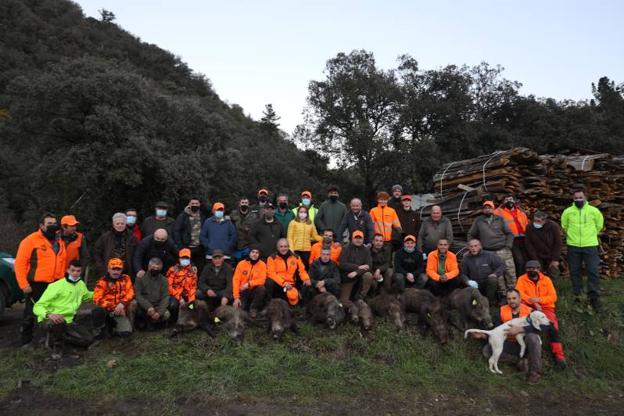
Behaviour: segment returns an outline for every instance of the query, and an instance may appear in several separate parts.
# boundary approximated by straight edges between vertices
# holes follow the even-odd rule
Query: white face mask
[[[167,210],[163,209],[156,209],[156,216],[161,217],[165,217],[167,214]]]
[[[533,226],[537,229],[541,229],[543,226],[543,224],[541,224],[533,223]]]
[[[184,267],[189,266],[191,262],[190,259],[181,259],[180,261],[180,265]]]
[[[298,214],[299,219],[304,220],[307,218],[307,214],[302,212]]]
[[[127,216],[127,225],[132,226],[136,223],[136,216]]]
[[[70,280],[74,282],[80,281],[81,277],[80,275],[76,277],[71,276],[73,275],[68,274],[69,281]]]

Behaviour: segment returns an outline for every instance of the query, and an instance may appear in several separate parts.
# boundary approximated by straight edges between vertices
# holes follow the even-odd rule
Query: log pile
[[[558,222],[564,209],[572,204],[572,192],[576,189],[584,189],[590,203],[600,209],[605,219],[605,228],[601,236],[602,277],[624,277],[624,158],[604,154],[540,155],[526,148],[516,148],[470,159],[448,163],[432,178],[436,199],[421,209],[421,217],[429,216],[431,206],[436,204],[441,206],[445,215],[451,220],[456,238],[455,252],[465,246],[466,234],[476,216],[480,214],[482,201],[487,198],[493,198],[497,205],[505,195],[511,193],[520,199],[522,209],[530,215],[538,209],[548,213],[550,218]]]

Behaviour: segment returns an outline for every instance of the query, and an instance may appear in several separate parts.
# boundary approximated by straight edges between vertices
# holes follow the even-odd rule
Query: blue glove
[[[468,282],[468,286],[472,288],[478,289],[479,287],[478,283],[477,282],[473,280],[469,280]]]
[[[427,259],[427,254],[425,253],[423,253],[423,260],[426,261]]]

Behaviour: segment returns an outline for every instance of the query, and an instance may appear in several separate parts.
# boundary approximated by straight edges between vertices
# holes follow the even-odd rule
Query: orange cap
[[[223,210],[225,208],[223,203],[217,202],[213,204],[212,208],[212,212],[214,212],[220,209]]]
[[[257,195],[263,195],[261,194],[267,195],[269,194],[268,190],[263,188],[259,190],[258,189]]]
[[[302,197],[306,197],[307,196],[308,198],[312,198],[312,196],[311,192],[306,190],[307,191],[303,191],[300,196]]]
[[[364,238],[364,233],[360,230],[355,230],[352,234],[352,238],[358,238],[356,237]]]
[[[403,194],[405,195],[402,195],[401,199],[402,201],[407,200],[411,201],[412,199],[411,195],[407,194]]]
[[[294,305],[298,304],[299,300],[299,293],[297,289],[293,287],[286,292],[286,293],[289,304],[294,306]]]
[[[191,256],[191,250],[187,248],[184,248],[179,251],[179,258],[186,257],[190,258]]]
[[[76,225],[80,224],[77,220],[74,215],[66,215],[61,218],[61,225],[75,226]]]
[[[483,206],[488,206],[492,208],[493,209],[495,209],[495,206],[493,202],[489,200],[483,202]]]
[[[410,240],[414,242],[416,242],[416,238],[415,236],[410,234],[411,235],[406,235],[404,238],[404,242]]]
[[[108,268],[123,268],[124,264],[123,260],[122,260],[118,258],[110,258],[108,262]]]

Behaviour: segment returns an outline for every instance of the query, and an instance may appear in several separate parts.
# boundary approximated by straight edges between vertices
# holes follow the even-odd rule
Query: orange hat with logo
[[[75,226],[81,223],[79,223],[74,215],[66,215],[61,218],[61,225]]]
[[[303,191],[300,195],[302,197],[307,197],[311,199],[312,197],[312,196],[311,192],[306,190],[307,191]]]
[[[354,230],[352,234],[352,238],[364,238],[364,233],[360,230]]]
[[[257,195],[268,195],[269,193],[267,189],[261,188],[263,189],[258,190]]]
[[[220,202],[217,202],[213,204],[212,208],[212,212],[214,212],[218,210],[223,210],[225,209],[224,204]]]
[[[495,209],[495,205],[494,205],[493,201],[487,200],[488,201],[484,201],[483,204],[484,208],[486,206],[492,207],[490,208]]]
[[[416,242],[416,238],[415,236],[410,234],[411,235],[406,235],[404,238],[404,242],[407,241],[412,240],[410,241]]]
[[[179,258],[181,258],[185,257],[190,258],[191,256],[191,250],[187,248],[184,248],[179,251]]]
[[[118,258],[111,258],[108,262],[108,268],[123,268],[124,264],[123,260],[122,260]]]
[[[287,290],[286,293],[289,304],[294,306],[298,304],[299,300],[299,293],[297,289],[293,287],[290,288],[292,289]]]

